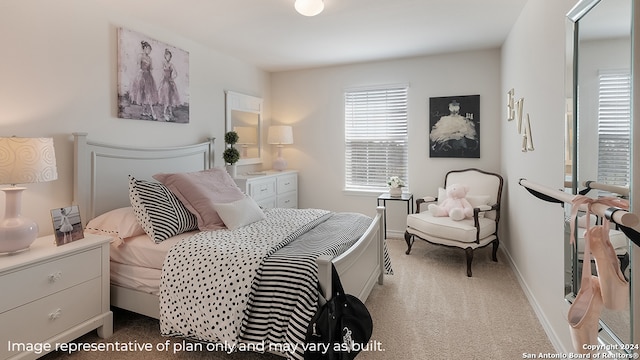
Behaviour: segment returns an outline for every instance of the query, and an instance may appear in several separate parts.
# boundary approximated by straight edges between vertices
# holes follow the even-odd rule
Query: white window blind
[[[396,85],[386,87],[362,89],[353,89],[345,91],[345,189],[356,191],[383,191],[388,188],[387,181],[392,176],[399,176],[408,187],[408,146],[407,111],[408,85]]]
[[[597,181],[606,184],[622,186],[628,186],[630,177],[630,133],[631,95],[630,74],[628,70],[620,70],[616,71],[604,71],[600,73],[599,78],[598,134],[598,144],[599,148],[598,159],[598,177]]]

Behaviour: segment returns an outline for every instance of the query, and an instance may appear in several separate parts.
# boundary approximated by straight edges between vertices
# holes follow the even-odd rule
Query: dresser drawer
[[[258,202],[260,200],[275,196],[276,194],[276,178],[268,178],[266,179],[252,181],[249,185],[249,194],[252,198]]]
[[[297,174],[293,174],[289,175],[284,175],[277,178],[277,190],[278,194],[282,194],[287,192],[296,191],[297,189]]]
[[[298,204],[297,203],[297,191],[293,192],[291,192],[283,195],[279,195],[277,199],[277,207],[280,208],[297,208]]]
[[[271,198],[262,199],[255,202],[261,207],[267,209],[275,208],[276,206],[276,198],[274,197],[269,197]]]
[[[0,339],[9,340],[16,343],[31,343],[42,342],[85,321],[101,314],[101,278],[96,278],[30,303],[0,314],[0,324],[11,324],[11,326],[0,326]],[[0,348],[0,359],[6,358],[10,355],[14,355],[18,353],[9,353],[6,341]]]
[[[102,264],[101,249],[91,250],[62,257],[30,267],[20,269],[4,274],[0,278],[0,289],[7,289],[0,298],[0,313],[1,313],[68,288],[91,279],[100,277]]]

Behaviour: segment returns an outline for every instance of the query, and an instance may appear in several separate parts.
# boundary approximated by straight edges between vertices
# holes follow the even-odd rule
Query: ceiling
[[[294,10],[294,0],[93,0],[109,8],[145,22],[171,30],[180,35],[252,64],[267,71],[279,71],[443,53],[497,47],[503,43],[527,0],[324,0],[325,10],[315,17],[304,17]]]

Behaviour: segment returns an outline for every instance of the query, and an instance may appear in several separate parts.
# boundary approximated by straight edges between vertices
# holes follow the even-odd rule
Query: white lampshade
[[[232,129],[238,134],[239,139],[237,143],[241,145],[251,145],[257,143],[257,128],[248,126],[237,126]]]
[[[30,138],[6,137],[0,139],[0,184],[20,184],[53,181],[57,179],[57,171],[53,138]]]
[[[324,7],[323,0],[296,0],[294,6],[297,12],[305,16],[313,16],[317,15],[323,11]]]
[[[282,148],[284,144],[293,144],[293,135],[291,126],[279,125],[281,126],[270,126],[268,130],[267,142],[270,144],[277,145],[278,149],[278,154],[272,165],[273,169],[281,171],[287,169],[287,164],[286,160],[282,156]]]
[[[270,126],[268,130],[268,143],[271,144],[281,145],[284,144],[293,144],[293,135],[291,126],[280,125],[278,126]]]
[[[22,193],[26,188],[14,186],[18,184],[52,181],[57,179],[57,171],[53,138],[25,138],[11,137],[9,138],[0,138],[0,184],[9,184],[13,186],[2,189],[6,194],[5,217],[0,222],[0,253],[10,253],[26,249],[31,245],[38,235],[38,226],[34,221],[21,215],[21,201]]]

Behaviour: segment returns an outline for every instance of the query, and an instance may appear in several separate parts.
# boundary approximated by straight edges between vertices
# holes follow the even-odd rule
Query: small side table
[[[404,192],[399,196],[391,196],[388,192],[382,194],[378,196],[377,201],[377,205],[380,206],[382,201],[382,205],[386,207],[386,201],[403,201],[407,202],[407,215],[411,214],[414,210],[413,205],[413,194]],[[386,211],[385,211],[383,221],[385,237],[385,240],[387,236],[386,215]]]

